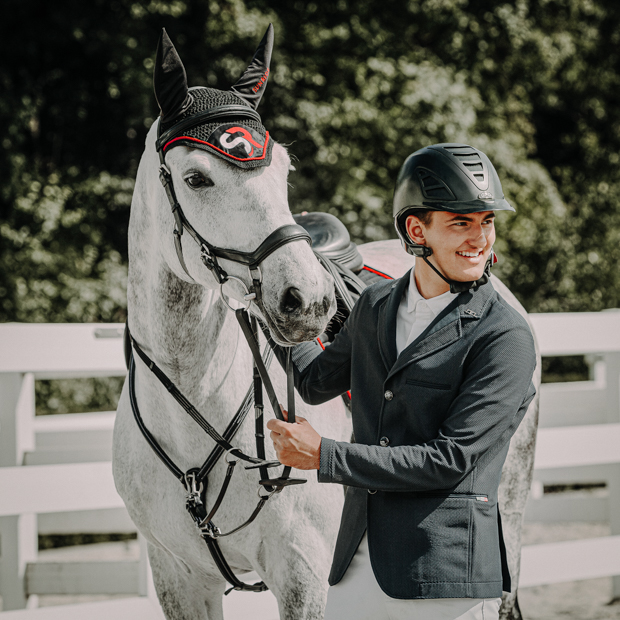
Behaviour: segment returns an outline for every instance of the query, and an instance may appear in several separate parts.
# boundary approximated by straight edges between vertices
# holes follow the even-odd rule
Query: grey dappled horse
[[[139,344],[221,434],[235,412],[252,380],[252,358],[234,316],[220,297],[217,281],[202,262],[198,245],[183,237],[184,269],[177,254],[174,238],[175,219],[157,174],[160,164],[156,147],[160,118],[149,132],[136,179],[129,230],[128,316],[131,332]],[[126,381],[119,403],[114,434],[113,466],[116,485],[138,530],[145,536],[158,597],[168,620],[222,620],[222,596],[227,586],[185,509],[185,491],[148,446],[133,418]],[[276,596],[282,620],[322,619],[330,564],[343,502],[343,491],[339,485],[318,485],[315,472],[295,472],[295,477],[306,477],[307,484],[287,488],[272,498],[252,525],[219,543],[224,555],[237,574],[255,570]],[[165,153],[179,202],[192,226],[214,246],[252,252],[277,227],[294,223],[287,201],[287,177],[291,165],[285,148],[273,142],[270,165],[241,169],[210,150],[178,146]],[[277,340],[292,343],[312,339],[321,333],[335,312],[333,281],[318,263],[306,241],[284,244],[261,263],[262,294],[251,310],[277,333]],[[166,452],[183,471],[200,466],[214,445],[173,399],[140,359],[136,361],[136,396],[145,425]],[[537,399],[514,437],[503,474],[500,498],[514,587],[518,578],[521,520],[530,483],[537,415]],[[238,467],[216,519],[227,530],[245,521],[256,505],[258,472]],[[350,438],[351,424],[340,399],[314,407],[298,402],[298,413],[309,420],[321,435],[344,441]],[[367,263],[396,277],[406,272],[412,260],[395,241],[368,244],[360,249]],[[247,454],[255,454],[254,422],[247,419],[232,443]],[[227,468],[222,459],[209,477],[207,505],[213,504]],[[223,259],[219,261],[228,274],[251,286],[248,269]],[[270,369],[276,391],[285,401],[285,375],[276,363]],[[243,304],[244,289],[234,280],[223,286],[226,296]],[[525,312],[509,291],[494,277],[493,284],[512,305]],[[242,104],[245,85],[242,78],[235,86]],[[512,617],[514,598],[506,599],[507,617]],[[199,178],[209,181],[196,188],[186,180]],[[276,458],[269,445],[266,458]]]

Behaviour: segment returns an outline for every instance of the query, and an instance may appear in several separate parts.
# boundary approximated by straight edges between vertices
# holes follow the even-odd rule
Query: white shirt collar
[[[407,312],[412,313],[416,311],[416,307],[420,301],[423,301],[434,316],[436,316],[459,294],[454,294],[449,291],[443,294],[427,299],[422,296],[419,291],[414,276],[415,264],[410,273],[410,281],[408,291]]]

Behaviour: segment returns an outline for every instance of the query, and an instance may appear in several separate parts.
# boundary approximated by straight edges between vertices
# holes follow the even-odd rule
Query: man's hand
[[[292,424],[275,419],[270,419],[267,423],[267,428],[271,431],[270,436],[273,442],[278,460],[284,465],[303,470],[319,469],[320,458],[321,437],[304,417],[296,416],[296,423]],[[284,419],[288,420],[288,413],[282,408]]]

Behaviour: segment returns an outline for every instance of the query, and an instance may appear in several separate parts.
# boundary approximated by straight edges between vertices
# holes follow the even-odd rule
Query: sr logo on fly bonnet
[[[236,162],[259,161],[265,158],[270,137],[266,130],[264,138],[256,131],[249,127],[242,127],[235,123],[222,124],[214,130],[206,141],[190,136],[181,136],[173,139],[163,147],[168,148],[178,141],[191,142],[192,146],[206,148],[215,152],[220,155],[225,155]]]

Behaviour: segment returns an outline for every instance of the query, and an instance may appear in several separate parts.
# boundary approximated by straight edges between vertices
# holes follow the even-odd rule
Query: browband
[[[172,138],[177,136],[194,127],[205,123],[209,121],[234,117],[245,117],[262,123],[260,115],[254,110],[245,105],[230,104],[230,105],[217,106],[183,119],[159,136],[156,142],[156,148],[160,152]]]

